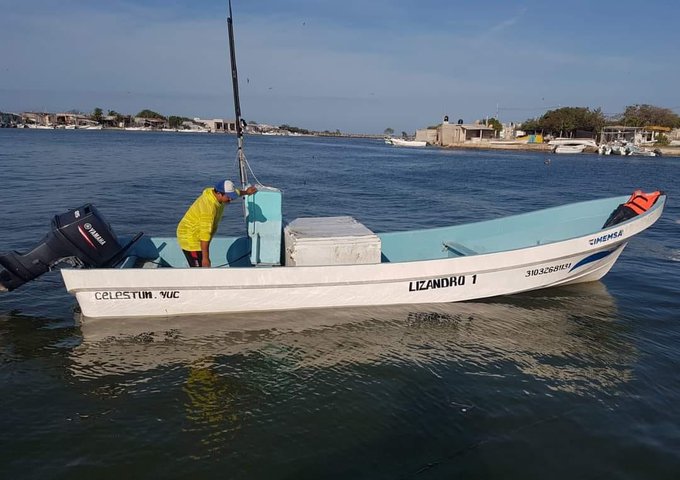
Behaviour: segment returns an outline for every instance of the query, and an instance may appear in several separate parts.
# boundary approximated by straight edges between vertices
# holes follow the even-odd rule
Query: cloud
[[[492,35],[496,34],[500,32],[508,29],[518,23],[522,17],[524,17],[527,11],[527,7],[522,7],[518,12],[518,13],[511,17],[503,20],[490,28],[487,32],[487,34]]]

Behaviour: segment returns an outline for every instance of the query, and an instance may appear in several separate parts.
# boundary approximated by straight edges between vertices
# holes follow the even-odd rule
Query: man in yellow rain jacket
[[[213,187],[206,188],[187,211],[179,223],[177,229],[178,242],[184,253],[190,267],[211,267],[209,248],[212,239],[222,218],[225,205],[241,196],[254,194],[257,190],[253,185],[244,190],[236,189],[232,181],[228,180],[221,180]]]

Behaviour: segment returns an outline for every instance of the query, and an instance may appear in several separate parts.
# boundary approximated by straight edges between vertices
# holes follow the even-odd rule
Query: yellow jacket
[[[215,196],[212,187],[205,189],[187,211],[179,223],[177,229],[177,236],[179,245],[183,250],[192,251],[201,251],[200,241],[210,241],[216,231],[223,214],[225,204],[220,203]]]

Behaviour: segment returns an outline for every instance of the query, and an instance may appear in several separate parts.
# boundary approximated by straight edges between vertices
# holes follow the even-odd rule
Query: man
[[[236,189],[232,181],[228,180],[220,180],[213,188],[207,187],[187,211],[178,225],[177,230],[178,243],[182,249],[190,267],[211,267],[209,248],[212,239],[221,220],[225,205],[241,196],[254,194],[258,191],[253,185],[244,190]]]

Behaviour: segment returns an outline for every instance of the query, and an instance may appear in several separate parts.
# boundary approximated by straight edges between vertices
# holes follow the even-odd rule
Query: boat
[[[409,140],[390,137],[385,139],[385,143],[401,147],[425,147],[428,143],[425,141]]]
[[[164,317],[226,313],[442,303],[466,301],[598,280],[610,270],[630,240],[657,222],[663,211],[667,195],[660,193],[646,210],[617,224],[610,224],[611,215],[629,198],[624,196],[597,199],[466,224],[409,231],[374,233],[351,217],[324,217],[298,218],[284,226],[281,193],[276,187],[258,185],[258,192],[243,199],[247,235],[214,238],[210,245],[214,268],[189,268],[175,237],[148,237],[141,234],[119,239],[94,205],[87,204],[54,217],[50,233],[29,253],[11,252],[0,256],[0,288],[12,291],[67,259],[72,267],[60,269],[67,292],[76,297],[83,319],[119,317]],[[230,5],[228,18],[239,172],[241,187],[248,185],[247,171],[252,171],[245,157]]]
[[[603,155],[611,155],[612,153],[612,147],[608,144],[602,144],[598,146],[598,154]]]
[[[653,157],[660,156],[660,150],[656,149],[657,150],[651,150],[647,148],[634,144],[627,144],[626,149],[627,155],[634,156],[638,156]]]
[[[635,144],[627,142],[611,142],[609,143],[600,145],[598,149],[598,154],[609,155],[636,156],[641,156],[652,157],[661,156],[661,151],[658,149],[651,150],[645,147]]]
[[[552,148],[553,153],[564,154],[573,154],[582,153],[586,149],[586,145],[577,145],[563,144],[559,144]]]
[[[598,146],[595,140],[591,138],[575,138],[557,137],[550,140],[548,144],[553,146],[566,145],[582,145],[588,147],[597,148]]]
[[[182,128],[184,129],[180,129],[174,130],[178,133],[211,133],[210,129],[204,128]]]
[[[663,194],[648,211],[622,223],[604,229],[602,225],[627,196],[591,200],[502,218],[448,227],[375,234],[379,241],[379,257],[375,263],[294,265],[276,260],[281,257],[281,225],[265,201],[280,198],[276,189],[264,187],[249,199],[248,237],[216,237],[211,244],[211,256],[216,264],[223,263],[225,268],[188,268],[175,237],[143,237],[136,240],[110,268],[63,268],[61,272],[67,291],[76,297],[84,317],[139,317],[360,306],[441,303],[472,300],[600,279],[610,270],[629,241],[649,227],[661,216],[666,198]],[[85,207],[61,216],[52,223],[72,227],[74,240],[80,236],[93,246],[107,248],[116,245],[114,233],[106,231],[106,222],[99,218],[94,207]],[[0,256],[0,262],[7,270],[0,274],[0,283],[9,289],[22,283],[19,269],[8,269],[13,256]],[[23,265],[37,264],[27,255]],[[349,248],[359,249],[355,241]],[[43,244],[34,250],[46,250]],[[330,241],[329,236],[318,240]]]

